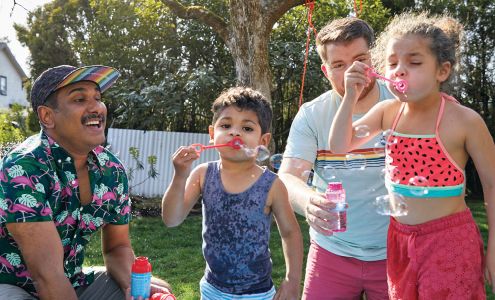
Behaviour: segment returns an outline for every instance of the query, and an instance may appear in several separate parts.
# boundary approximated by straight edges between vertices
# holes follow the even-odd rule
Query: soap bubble
[[[320,174],[323,179],[327,182],[328,182],[332,181],[336,179],[336,172],[334,168],[330,166],[323,166],[325,167],[321,168]]]
[[[393,130],[392,129],[388,129],[382,132],[382,138],[386,140],[393,134]]]
[[[428,181],[425,177],[421,176],[414,176],[409,179],[409,184],[415,186],[426,186],[428,185]]]
[[[400,174],[401,174],[400,170],[397,166],[389,165],[386,169],[386,175],[385,173],[386,178],[395,183],[400,183]]]
[[[366,125],[359,125],[355,127],[354,128],[354,135],[358,138],[364,138],[369,136],[370,134],[370,128]]]
[[[428,186],[428,181],[425,177],[421,176],[414,176],[409,179],[409,185],[416,187],[412,189],[411,188],[411,193],[417,196],[421,196],[426,195],[429,193],[427,186]]]
[[[257,151],[256,151],[257,149],[250,148],[245,146],[246,145],[242,145],[241,149],[247,157],[256,157],[257,155]]]
[[[383,168],[382,170],[381,168],[380,174],[380,178],[384,180],[388,178],[388,173],[387,168]]]
[[[256,151],[256,159],[261,162],[267,160],[270,156],[270,152],[266,146],[260,145],[259,147],[258,145],[255,151]]]
[[[398,194],[393,194],[393,198],[389,195],[384,195],[376,197],[373,204],[377,213],[381,215],[387,215],[396,217],[400,216],[404,216],[408,214],[408,209],[403,197]]]
[[[381,215],[390,215],[391,211],[390,206],[390,196],[388,195],[382,195],[377,197],[376,197],[374,203],[373,201],[373,206],[374,206],[377,213]]]
[[[283,155],[278,153],[271,156],[269,161],[271,166],[275,169],[279,170],[283,159]]]
[[[397,138],[393,137],[389,139],[387,143],[387,144],[389,147],[393,145],[398,143],[398,142]]]
[[[244,153],[247,157],[255,157],[257,161],[261,162],[267,160],[270,156],[270,152],[266,146],[260,145],[255,148],[250,148],[245,145],[241,145],[240,148]]]
[[[397,138],[393,137],[392,138],[393,130],[389,129],[383,132],[379,143],[383,146],[382,147],[387,145],[390,146],[397,143]]]
[[[326,182],[335,181],[336,177],[337,178],[336,174],[337,175],[336,169],[331,166],[320,166],[315,169],[315,171],[318,175],[321,178]]]

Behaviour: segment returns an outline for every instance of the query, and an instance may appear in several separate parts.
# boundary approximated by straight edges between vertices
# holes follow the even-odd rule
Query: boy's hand
[[[188,146],[182,146],[173,154],[172,159],[176,176],[187,177],[191,170],[191,166],[194,161],[199,158],[199,154],[196,152],[194,147]]]
[[[300,299],[300,286],[299,282],[291,281],[290,282],[287,278],[282,281],[282,282],[276,294],[273,299],[276,300],[295,300]]]

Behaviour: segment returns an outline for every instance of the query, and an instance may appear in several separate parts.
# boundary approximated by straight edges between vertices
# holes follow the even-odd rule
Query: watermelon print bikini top
[[[442,93],[441,105],[436,121],[435,134],[419,135],[398,133],[395,129],[404,109],[405,103],[402,104],[392,126],[392,134],[388,137],[388,141],[386,147],[386,157],[385,161],[387,174],[386,179],[386,185],[390,192],[394,192],[407,197],[422,198],[434,198],[459,196],[464,192],[465,178],[464,172],[451,157],[440,140],[438,130],[443,114],[446,100],[459,103],[456,99],[448,95]]]

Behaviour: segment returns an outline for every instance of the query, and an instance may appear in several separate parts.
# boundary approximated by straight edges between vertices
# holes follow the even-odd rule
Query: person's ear
[[[271,139],[271,133],[266,133],[262,135],[260,139],[260,143],[259,144],[264,146],[267,147],[268,147],[269,144]]]
[[[322,63],[321,68],[322,72],[323,72],[325,77],[327,78],[329,77],[328,74],[327,69],[324,63],[323,65]]]
[[[51,108],[47,106],[42,105],[37,108],[37,112],[39,120],[39,121],[44,127],[45,128],[50,129],[55,127],[54,114],[54,110]]]
[[[214,129],[213,125],[209,125],[208,129],[209,133],[210,139],[209,143],[213,143],[214,141]]]
[[[452,66],[450,62],[446,61],[448,62],[443,62],[439,67],[439,69],[437,73],[437,79],[439,82],[443,82],[447,80],[452,70]]]

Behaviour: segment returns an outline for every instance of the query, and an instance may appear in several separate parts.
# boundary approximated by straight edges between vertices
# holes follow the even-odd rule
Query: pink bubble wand
[[[408,87],[408,85],[407,81],[402,79],[394,81],[375,72],[373,69],[369,68],[368,70],[367,68],[367,76],[369,77],[373,76],[381,79],[387,81],[391,82],[394,87],[397,91],[401,93],[405,93]]]
[[[192,144],[191,146],[195,148],[196,153],[200,154],[203,151],[207,149],[217,148],[222,147],[230,147],[236,150],[239,150],[244,143],[243,142],[239,137],[234,137],[232,140],[227,143],[223,144],[212,145]]]

